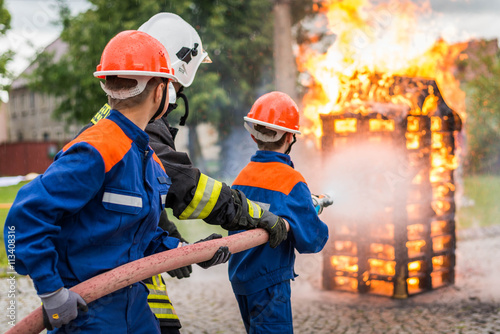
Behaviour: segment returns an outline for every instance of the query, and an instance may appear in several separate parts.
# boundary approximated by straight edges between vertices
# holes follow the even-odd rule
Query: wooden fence
[[[0,176],[8,176],[25,175],[29,173],[43,173],[52,162],[55,155],[63,145],[57,142],[18,142],[16,143],[0,143]]]

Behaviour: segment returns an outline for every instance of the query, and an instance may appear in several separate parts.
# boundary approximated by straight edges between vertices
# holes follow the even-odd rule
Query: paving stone
[[[457,249],[456,284],[402,300],[395,300],[383,297],[322,290],[320,282],[321,256],[314,255],[302,261],[302,255],[298,256],[296,272],[300,275],[292,284],[292,302],[295,333],[302,334],[325,334],[329,333],[364,334],[401,334],[405,333],[418,334],[440,333],[447,334],[481,334],[500,333],[500,289],[498,285],[500,274],[500,233],[500,229],[496,228],[483,232],[476,232],[460,239]],[[238,307],[227,278],[227,264],[205,270],[193,265],[193,273],[191,278],[179,280],[166,276],[169,294],[183,325],[181,334],[219,333],[244,334],[245,330],[241,320]],[[17,320],[21,319],[41,304],[30,280],[24,277],[17,277],[16,285]],[[7,293],[9,288],[7,278],[0,278],[0,310],[5,312],[10,300]],[[7,316],[1,316],[0,321],[0,332],[5,332],[9,328]]]

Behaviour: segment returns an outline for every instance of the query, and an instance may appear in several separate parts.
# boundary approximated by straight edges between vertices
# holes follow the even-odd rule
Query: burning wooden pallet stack
[[[460,117],[446,105],[435,82],[431,80],[405,77],[368,77],[369,84],[361,82],[350,89],[355,91],[357,101],[344,108],[345,112],[322,115],[323,133],[321,140],[323,154],[327,156],[362,146],[378,150],[382,144],[400,156],[390,162],[384,160],[384,171],[375,175],[364,175],[362,180],[367,194],[375,194],[382,188],[392,188],[390,197],[360,198],[359,212],[353,218],[337,217],[333,214],[331,218],[332,231],[329,243],[324,251],[323,284],[325,288],[379,294],[400,298],[437,288],[454,282],[455,250],[455,211],[453,170],[457,167],[454,134],[462,129]],[[411,104],[397,104],[393,102],[398,100],[396,95],[404,96]],[[387,92],[375,98],[373,93],[382,88]],[[380,156],[374,155],[374,161],[365,160],[366,164],[376,164]],[[377,209],[373,211],[373,203],[378,201]],[[369,102],[362,100],[369,96]]]

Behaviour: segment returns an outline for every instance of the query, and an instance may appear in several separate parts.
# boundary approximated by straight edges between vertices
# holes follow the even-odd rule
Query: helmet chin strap
[[[153,123],[158,116],[162,113],[165,106],[167,93],[168,82],[165,82],[164,80],[165,86],[163,92],[162,99],[160,105],[158,109],[150,120],[149,123]]]
[[[285,152],[286,155],[289,155],[291,151],[291,149],[293,145],[294,143],[295,145],[296,139],[296,134],[293,134],[293,140],[290,144],[286,151]]]
[[[176,98],[180,98],[184,101],[185,111],[179,122],[179,125],[184,126],[189,115],[189,106],[187,97],[182,91],[184,87],[182,85],[180,89],[176,94]],[[178,103],[169,103],[167,110],[163,116],[162,118],[166,118],[170,113],[178,107]]]
[[[161,118],[166,118],[171,112],[177,108],[178,104],[177,103],[171,104],[173,103],[170,103],[167,108],[167,110],[163,117]]]
[[[183,90],[184,86],[181,86],[181,87],[177,93],[177,97],[182,99],[184,102],[185,112],[183,116],[181,118],[179,122],[179,125],[184,126],[189,115],[189,106],[187,97],[183,92]]]

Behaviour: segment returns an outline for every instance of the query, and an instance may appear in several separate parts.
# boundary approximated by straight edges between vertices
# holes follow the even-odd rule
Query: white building
[[[81,127],[81,125],[76,125],[68,126],[64,122],[54,119],[52,115],[58,104],[58,99],[48,94],[32,91],[28,86],[28,80],[26,77],[33,72],[37,65],[36,60],[16,79],[12,82],[9,94],[8,111],[8,120],[9,124],[8,135],[8,142],[35,141],[67,141],[72,139]],[[59,59],[67,50],[66,44],[59,38],[49,45],[44,51],[53,53],[55,60]]]

